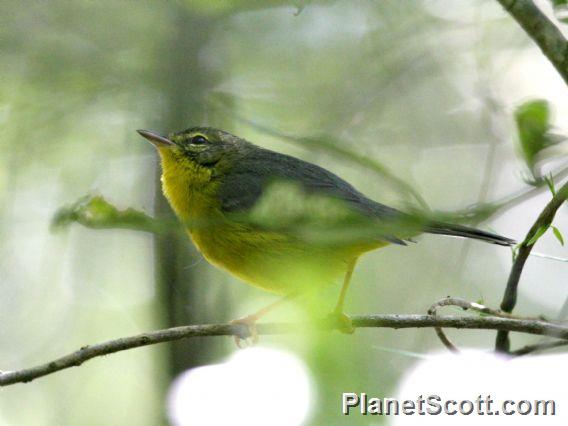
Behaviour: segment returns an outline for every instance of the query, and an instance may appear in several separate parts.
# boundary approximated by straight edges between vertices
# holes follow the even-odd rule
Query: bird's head
[[[244,154],[253,147],[250,143],[225,131],[207,127],[193,127],[182,131],[171,133],[165,136],[153,131],[143,130],[138,130],[138,133],[154,145],[160,154],[163,173],[163,180],[165,185],[174,184],[184,187],[203,187],[214,179],[223,177]]]
[[[253,145],[227,132],[207,127],[194,127],[178,132],[171,133],[165,136],[153,131],[143,130],[137,132],[154,145],[160,154],[162,167],[162,186],[165,195],[178,215],[184,219],[191,216],[192,208],[189,204],[189,193],[197,191],[205,195],[214,194],[218,183],[241,157]]]
[[[204,127],[194,127],[179,132],[171,133],[166,136],[160,134],[153,131],[143,130],[138,130],[138,133],[150,142],[158,149],[164,166],[168,163],[173,162],[179,167],[203,168],[208,169],[216,168],[217,165],[238,152],[244,146],[248,144],[245,141],[227,132],[212,128]]]

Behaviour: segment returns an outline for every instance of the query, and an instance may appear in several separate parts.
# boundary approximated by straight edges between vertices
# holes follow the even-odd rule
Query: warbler
[[[336,306],[332,312],[344,326],[344,331],[350,331],[350,320],[343,312],[346,294],[356,262],[363,253],[391,244],[405,244],[413,236],[422,232],[470,238],[505,246],[513,245],[513,240],[474,228],[431,220],[418,220],[416,215],[406,213],[371,200],[345,181],[326,169],[294,157],[262,148],[225,131],[207,127],[194,127],[164,136],[149,130],[138,130],[139,134],[156,146],[161,159],[163,192],[175,213],[185,226],[194,244],[209,262],[249,284],[285,297],[253,314],[234,321],[247,326],[253,339],[257,338],[255,322],[285,299],[310,291],[317,291],[343,274],[343,283]],[[267,215],[277,215],[289,207],[300,212],[301,222],[317,234],[323,217],[337,206],[334,224],[340,223],[344,230],[356,230],[352,234],[339,232],[339,238],[328,238],[334,229],[324,238],[319,239],[306,232],[296,232],[290,224],[273,223],[269,227],[266,222],[251,220],[266,203],[278,206]],[[294,185],[303,197],[287,200],[285,191],[295,192],[294,186],[283,186],[285,192],[271,198],[266,194],[278,182]],[[317,209],[302,210],[302,206],[316,200],[324,207],[318,216]]]

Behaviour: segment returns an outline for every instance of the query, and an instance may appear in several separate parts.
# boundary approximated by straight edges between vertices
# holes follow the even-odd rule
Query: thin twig
[[[438,337],[442,343],[450,352],[457,353],[460,351],[450,340],[445,333],[441,327],[434,327],[436,333]],[[443,306],[454,305],[456,304],[449,302],[452,300],[448,295],[448,297],[437,302],[432,305],[428,310],[428,314],[435,317],[437,314],[437,309]]]
[[[469,206],[461,210],[450,212],[448,217],[460,217],[462,221],[467,221],[468,223],[476,225],[490,218],[494,219],[500,216],[510,209],[538,195],[545,190],[549,190],[544,179],[531,184],[531,187],[521,189],[513,193],[487,203],[477,203]],[[564,166],[551,173],[551,179],[556,182],[568,177],[568,167]]]
[[[568,43],[559,29],[531,0],[497,0],[519,24],[534,41],[556,69],[563,79],[568,85]]]
[[[491,203],[496,206],[492,216],[494,218],[502,214],[507,210],[528,200],[537,195],[548,188],[545,181],[541,180],[536,185],[525,190],[521,190],[517,193],[506,196]],[[563,167],[556,171],[551,173],[551,179],[556,182],[562,180],[568,176],[568,167]]]
[[[109,341],[93,345],[85,346],[75,352],[41,365],[23,370],[4,372],[0,374],[0,386],[29,382],[37,378],[51,374],[58,371],[78,366],[91,359],[110,354],[134,348],[183,339],[204,336],[237,336],[246,337],[250,331],[244,325],[224,323],[226,324],[192,325],[172,328],[155,331]],[[510,318],[448,316],[436,317],[432,315],[392,315],[369,315],[352,317],[353,327],[358,328],[394,328],[392,329],[443,327],[447,328],[468,329],[504,330],[539,335],[546,335],[568,340],[568,326],[539,320]],[[258,324],[257,330],[260,335],[271,335],[292,333],[305,331],[307,324],[303,323],[289,324]],[[335,328],[333,324],[329,322],[314,324],[322,330],[331,330]]]
[[[550,226],[555,216],[556,212],[568,197],[568,183],[565,183],[543,210],[527,234],[524,240],[519,246],[518,251],[509,276],[500,308],[504,312],[511,313],[516,304],[518,286],[524,266],[536,242],[534,239],[538,238],[538,234],[542,228],[546,228]],[[500,330],[497,335],[495,349],[501,352],[509,352],[510,346],[508,330]]]
[[[552,341],[546,337],[541,337],[539,342],[521,348],[511,352],[512,355],[519,356],[554,348],[562,346],[565,346],[568,342],[553,340]],[[555,323],[565,323],[566,319],[568,315],[568,296],[564,302],[556,318]],[[532,251],[531,255],[534,256],[536,252]],[[568,261],[562,259],[562,261]],[[550,256],[546,256],[547,258]]]
[[[453,298],[449,296],[443,299],[442,299],[435,303],[429,308],[428,313],[429,315],[436,316],[438,308],[442,307],[451,306],[462,308],[464,310],[473,310],[480,313],[497,317],[504,318],[519,319],[526,320],[526,318],[516,317],[512,316],[511,314],[492,309],[478,303],[459,298]],[[435,326],[435,332],[442,342],[451,352],[458,353],[459,349],[453,344],[444,332],[441,327]]]
[[[531,252],[530,256],[537,257],[541,258],[555,261],[559,262],[568,263],[568,259],[566,258],[559,257],[546,254],[542,253],[534,252],[535,251]]]
[[[564,346],[568,346],[568,341],[564,340],[553,340],[555,341],[550,341],[536,344],[528,345],[514,351],[511,351],[510,354],[514,356],[522,356],[536,352],[539,352],[544,350],[551,349]]]

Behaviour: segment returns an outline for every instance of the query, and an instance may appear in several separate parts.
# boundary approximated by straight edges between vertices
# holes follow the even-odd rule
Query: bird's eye
[[[196,135],[198,136],[194,136],[191,140],[191,143],[195,145],[202,145],[208,143],[208,141],[205,137],[201,135]]]

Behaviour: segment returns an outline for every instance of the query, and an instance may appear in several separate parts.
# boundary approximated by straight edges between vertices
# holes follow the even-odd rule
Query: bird
[[[298,158],[261,147],[228,132],[210,127],[191,127],[184,130],[163,135],[151,130],[136,130],[140,135],[156,147],[161,161],[161,181],[163,193],[193,242],[208,262],[253,286],[282,296],[279,300],[250,315],[231,321],[245,326],[253,343],[258,340],[257,321],[285,301],[309,292],[318,292],[343,275],[343,281],[337,302],[330,315],[336,319],[340,331],[353,332],[350,318],[344,312],[345,299],[356,263],[362,254],[391,244],[406,245],[416,234],[427,233],[469,238],[503,246],[515,245],[514,240],[486,231],[453,223],[448,223],[401,211],[373,200],[329,170]],[[234,336],[239,346],[241,337]]]

